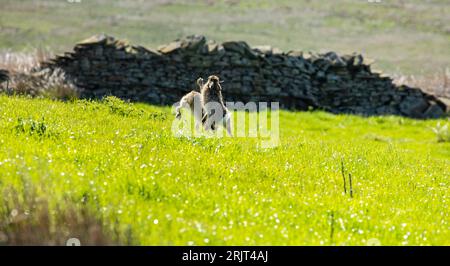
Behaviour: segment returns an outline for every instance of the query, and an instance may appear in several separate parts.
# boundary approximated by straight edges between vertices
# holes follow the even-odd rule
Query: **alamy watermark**
[[[249,102],[244,104],[243,102],[226,102],[226,109],[219,103],[215,102],[211,102],[204,106],[200,103],[195,101],[189,106],[181,106],[180,102],[174,103],[173,107],[178,119],[174,119],[172,125],[172,132],[174,136],[195,137],[205,136],[224,137],[259,138],[258,148],[273,148],[280,144],[279,102]],[[189,118],[194,115],[195,125],[193,126]],[[179,110],[185,107],[184,116]],[[226,129],[222,131],[221,127]],[[190,115],[185,114],[190,113]]]
[[[66,246],[81,246],[81,241],[77,238],[71,238],[66,241]]]

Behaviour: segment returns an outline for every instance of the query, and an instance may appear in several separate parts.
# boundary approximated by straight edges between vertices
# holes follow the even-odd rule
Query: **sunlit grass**
[[[173,117],[170,108],[139,104],[129,105],[113,98],[103,102],[91,102],[83,100],[65,103],[51,100],[0,96],[0,191],[4,196],[0,198],[0,225],[11,219],[12,200],[7,191],[16,190],[19,196],[14,202],[26,202],[29,193],[46,200],[50,210],[61,208],[61,203],[66,202],[96,214],[106,230],[122,235],[132,243],[142,245],[365,245],[368,239],[376,238],[384,245],[450,245],[449,198],[450,172],[450,142],[438,142],[432,129],[439,121],[442,125],[449,122],[445,120],[418,121],[397,117],[363,117],[344,115],[334,115],[322,112],[280,112],[281,146],[266,150],[258,148],[259,138],[176,138],[171,131]],[[349,173],[352,179],[350,196]],[[346,180],[346,194],[342,169]]]

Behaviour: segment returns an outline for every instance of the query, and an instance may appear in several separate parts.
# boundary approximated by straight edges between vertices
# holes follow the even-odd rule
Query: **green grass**
[[[119,38],[129,39],[132,43],[156,48],[177,38],[192,34],[202,34],[219,41],[232,40],[244,40],[253,45],[272,45],[286,51],[295,50],[326,52],[331,50],[341,53],[360,52],[371,58],[376,59],[375,67],[391,74],[433,74],[438,69],[449,68],[450,55],[447,50],[450,45],[450,6],[447,0],[438,0],[430,1],[414,0],[395,3],[386,0],[381,3],[371,3],[361,0],[330,1],[326,0],[289,0],[275,1],[241,0],[208,1],[200,0],[171,1],[167,0],[151,1],[117,0],[106,1],[96,0],[76,3],[60,0],[21,1],[13,0],[3,0],[0,12],[0,48],[16,50],[29,50],[39,47],[48,48],[52,51],[63,52],[71,49],[76,42],[98,33],[104,32]]]
[[[77,101],[64,103],[50,100],[0,96],[0,194],[9,195],[7,191],[16,191],[18,204],[26,202],[31,192],[38,198],[47,200],[50,212],[67,204],[87,209],[99,219],[106,231],[129,236],[133,244],[146,245],[365,245],[368,239],[376,238],[384,245],[450,245],[449,189],[450,183],[450,142],[439,142],[431,129],[439,122],[445,124],[445,120],[413,120],[397,117],[375,117],[365,118],[347,115],[334,115],[322,112],[296,112],[280,111],[280,146],[266,150],[258,148],[259,138],[176,138],[171,131],[173,116],[169,107],[156,107],[143,104],[126,104],[114,99],[102,102]],[[9,220],[13,206],[11,196],[4,196],[0,200],[0,225]],[[347,179],[346,194],[341,173],[341,162]],[[352,198],[349,192],[348,173],[352,176]],[[53,217],[59,216],[57,212],[51,212]],[[27,213],[33,216],[33,207]],[[20,214],[25,210],[18,208]]]

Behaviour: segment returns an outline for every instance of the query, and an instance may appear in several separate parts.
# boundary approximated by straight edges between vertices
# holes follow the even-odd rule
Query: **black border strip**
[[[0,247],[0,258],[17,262],[28,259],[34,263],[38,261],[63,265],[67,263],[81,265],[88,265],[94,262],[103,265],[107,263],[125,263],[133,266],[138,262],[143,265],[177,264],[186,265],[229,265],[234,264],[245,265],[249,264],[256,265],[277,265],[286,263],[300,265],[315,265],[315,263],[328,261],[333,262],[343,262],[347,264],[362,264],[378,262],[383,263],[399,260],[403,263],[412,262],[430,262],[436,260],[448,261],[450,257],[450,247],[338,247],[268,246],[219,246],[205,247],[175,246],[171,247],[163,246],[103,246],[95,247],[91,246],[71,247],[29,247]],[[216,253],[213,264],[210,257],[204,256],[205,260],[197,261],[194,254]],[[191,259],[183,261],[183,256]]]

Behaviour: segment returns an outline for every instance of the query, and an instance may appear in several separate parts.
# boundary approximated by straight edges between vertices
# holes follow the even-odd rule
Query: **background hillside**
[[[283,50],[298,50],[323,52],[331,50],[341,53],[359,52],[377,60],[375,67],[390,73],[423,75],[432,74],[449,67],[450,27],[450,3],[446,0],[423,1],[419,0],[403,1],[385,1],[379,3],[357,0],[328,1],[292,0],[270,1],[240,0],[216,1],[209,0],[195,1],[181,1],[159,0],[150,1],[116,0],[109,1],[101,0],[86,1],[82,0],[53,0],[31,1],[2,0],[0,11],[0,49],[11,49],[15,51],[31,50],[37,47],[46,48],[52,51],[61,52],[72,48],[74,43],[99,32],[106,32],[114,36],[128,39],[132,42],[155,48],[174,39],[191,34],[202,34],[219,41],[230,40],[244,40],[253,45],[272,45]]]

